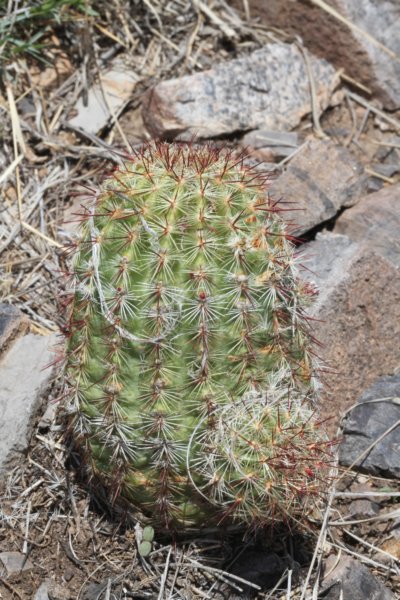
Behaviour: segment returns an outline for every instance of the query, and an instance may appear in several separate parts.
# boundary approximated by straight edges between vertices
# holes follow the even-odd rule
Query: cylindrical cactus
[[[72,267],[74,293],[67,334],[66,376],[71,432],[86,456],[88,470],[107,486],[112,501],[121,495],[163,528],[189,527],[235,520],[257,526],[274,519],[299,518],[306,509],[307,499],[321,492],[320,476],[329,455],[329,446],[314,419],[312,404],[316,395],[315,370],[306,310],[316,290],[298,278],[293,244],[280,215],[280,205],[268,197],[266,175],[246,165],[242,156],[215,147],[157,143],[132,154],[101,186],[82,215],[81,236],[74,244]]]

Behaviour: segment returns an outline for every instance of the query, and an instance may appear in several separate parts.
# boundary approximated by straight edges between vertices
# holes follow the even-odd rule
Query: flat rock
[[[107,580],[98,583],[92,582],[87,584],[83,589],[81,596],[82,600],[96,600],[101,597],[102,593],[107,589]]]
[[[57,411],[57,404],[50,401],[45,410],[38,423],[38,429],[40,430],[49,429],[54,422],[56,417]]]
[[[374,94],[381,100],[386,108],[393,110],[400,107],[400,62],[394,55],[400,56],[400,3],[396,0],[365,0],[357,2],[353,0],[330,0],[328,4],[350,23],[364,31],[388,49],[389,53],[374,43],[360,31],[355,30],[317,6],[303,0],[269,0],[263,3],[256,0],[248,0],[250,10],[252,17],[259,17],[264,24],[282,28],[287,32],[299,35],[303,38],[305,45],[316,55],[327,59],[338,68],[343,68],[346,73],[371,89]],[[232,5],[242,11],[243,7],[242,0],[232,0]]]
[[[400,184],[396,184],[369,195],[362,199],[357,205],[346,211],[336,220],[334,231],[345,235],[354,240],[367,242],[375,252],[385,257],[396,265],[400,267]]]
[[[214,137],[252,129],[289,130],[295,127],[305,115],[311,112],[309,81],[303,55],[296,44],[271,43],[247,56],[216,65],[213,69],[161,82],[148,93],[143,103],[143,117],[146,126],[153,136],[169,139],[178,138],[182,140]],[[316,92],[321,111],[328,106],[333,92],[338,83],[338,76],[328,62],[310,56],[310,64],[316,84]]]
[[[11,305],[2,303],[0,306],[0,354],[4,352],[13,339],[23,332],[27,327],[27,320],[22,313],[18,309]]]
[[[28,446],[33,416],[41,405],[46,388],[51,380],[53,368],[46,368],[54,359],[52,348],[56,342],[56,335],[41,336],[30,333],[17,339],[10,349],[0,360],[0,472],[5,468],[7,463],[15,452],[24,452]]]
[[[324,600],[395,600],[394,594],[377,578],[371,573],[367,567],[358,561],[347,556],[342,557],[332,571],[331,566],[336,562],[336,556],[332,556],[326,561],[325,570],[329,575],[322,580],[322,592]]]
[[[47,582],[42,582],[38,589],[36,591],[33,600],[50,600],[49,594],[48,591],[48,586]]]
[[[75,128],[81,129],[89,134],[95,134],[108,124],[113,116],[118,116],[120,111],[129,99],[138,80],[138,76],[120,61],[116,61],[112,66],[100,74],[100,83],[95,84],[90,87],[88,93],[87,104],[85,105],[84,99],[80,97],[74,107],[75,116],[68,121],[68,124]]]
[[[46,582],[43,582],[36,591],[33,600],[50,600],[49,594],[48,591],[48,586]]]
[[[339,462],[347,467],[356,461],[355,468],[374,475],[386,476],[392,478],[400,478],[400,425],[386,435],[365,455],[367,448],[400,419],[400,375],[381,377],[377,382],[362,394],[353,410],[347,414],[343,422],[343,438],[339,450]],[[363,457],[357,460],[363,452]],[[374,402],[379,398],[380,402]]]
[[[63,585],[59,584],[51,579],[47,577],[41,584],[33,597],[33,600],[71,600],[76,597],[72,590],[68,590],[68,586]]]
[[[382,497],[373,495],[374,489],[370,479],[366,477],[367,481],[363,482],[354,481],[345,489],[354,494],[359,494],[359,497],[354,496],[354,500],[352,500],[348,507],[348,513],[351,519],[363,519],[375,516],[378,514],[381,506]]]
[[[372,170],[379,174],[389,178],[392,177],[400,172],[400,166],[399,162],[395,163],[377,163],[371,165]]]
[[[6,576],[10,576],[25,571],[32,569],[33,565],[30,559],[23,554],[19,552],[13,551],[7,552],[0,552],[0,567],[2,567],[5,572]]]
[[[358,499],[350,503],[349,509],[349,514],[352,519],[364,519],[376,516],[379,512],[379,504],[368,499]]]
[[[304,279],[316,283],[320,291],[319,297],[312,308],[311,315],[316,319],[312,324],[316,336],[322,345],[317,352],[331,370],[323,375],[324,387],[321,403],[321,416],[327,418],[331,417],[330,430],[334,433],[340,417],[354,404],[359,396],[379,377],[393,373],[400,363],[400,285],[399,268],[370,250],[368,246],[351,241],[345,236],[332,233],[318,234],[316,240],[303,246],[303,264],[308,268],[301,273]]]
[[[355,160],[347,149],[330,141],[312,139],[305,142],[304,146],[290,161],[284,173],[274,181],[270,189],[270,196],[283,199],[283,207],[295,210],[282,213],[283,218],[295,222],[293,230],[295,235],[300,235],[336,215],[341,208],[354,205],[366,192],[367,180],[363,167]]]
[[[240,142],[241,146],[254,157],[265,162],[280,160],[287,157],[295,151],[299,145],[299,133],[293,132],[262,130],[254,130],[245,135]]]

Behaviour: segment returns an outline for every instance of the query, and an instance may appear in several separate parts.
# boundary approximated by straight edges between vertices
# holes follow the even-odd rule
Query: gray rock
[[[324,600],[396,600],[394,595],[381,581],[371,574],[367,567],[362,564],[358,561],[347,556],[343,556],[331,572],[331,563],[335,563],[336,557],[332,556],[325,566],[325,571],[330,574],[322,580],[322,591]]]
[[[385,188],[364,198],[355,206],[343,213],[336,222],[334,231],[346,235],[356,241],[362,241],[368,244],[373,251],[385,257],[396,265],[400,267],[400,183]]]
[[[253,156],[264,162],[272,161],[276,161],[287,157],[295,151],[299,145],[299,135],[295,132],[276,131],[264,130],[255,130],[245,135],[241,141],[241,146]]]
[[[346,74],[369,87],[388,109],[400,108],[400,63],[397,57],[400,55],[400,3],[396,0],[330,0],[328,4],[350,23],[367,33],[388,49],[389,53],[372,42],[366,35],[327,13],[324,9],[310,2],[287,0],[269,0],[265,2],[250,0],[249,4],[252,17],[260,17],[264,24],[282,28],[287,32],[300,35],[309,49],[316,55],[324,57],[338,68],[343,68]],[[242,0],[232,0],[233,6],[243,10]]]
[[[302,272],[304,278],[317,284],[320,290],[319,298],[311,311],[313,332],[322,345],[316,351],[330,369],[321,377],[325,383],[321,403],[321,416],[325,418],[333,417],[329,429],[334,435],[340,417],[371,384],[380,376],[392,374],[400,362],[400,286],[399,269],[384,258],[372,252],[367,244],[353,242],[344,236],[331,233],[317,235],[316,240],[304,245],[300,261],[309,269]]]
[[[213,69],[159,83],[146,97],[143,103],[143,116],[146,127],[154,137],[191,139],[194,135],[199,138],[214,137],[252,129],[289,130],[295,127],[303,116],[311,112],[309,81],[303,55],[295,44],[272,43],[248,56],[216,65]],[[315,81],[319,105],[323,111],[330,103],[332,94],[338,83],[337,75],[329,63],[310,55],[310,62]]]
[[[98,583],[92,582],[88,584],[83,588],[81,596],[82,600],[97,600],[101,595],[107,588],[108,582],[106,579],[105,581]]]
[[[356,461],[355,468],[368,473],[396,478],[400,478],[400,424],[373,447],[368,454],[357,460],[368,448],[377,439],[400,419],[400,375],[381,377],[377,382],[362,394],[358,401],[359,403],[345,418],[343,422],[343,438],[339,450],[339,462],[347,467]],[[389,398],[387,401],[371,402],[372,400]]]
[[[302,278],[316,284],[319,292],[316,300],[312,308],[312,314],[316,315],[327,303],[330,297],[334,295],[338,286],[346,281],[349,266],[357,255],[360,253],[360,246],[345,235],[335,234],[325,231],[317,234],[315,241],[307,244],[301,247],[301,251],[305,258],[302,262],[306,268],[302,273]]]
[[[386,140],[384,145],[378,145],[373,155],[374,159],[380,163],[383,161],[399,162],[400,154],[399,150],[400,146],[400,136],[394,135],[387,139]]]
[[[371,169],[377,173],[389,178],[392,177],[400,172],[400,166],[399,162],[395,163],[381,163],[373,164]]]
[[[22,313],[18,309],[11,305],[5,304],[0,304],[0,354],[5,351],[10,342],[27,327],[27,321]]]
[[[53,368],[45,368],[53,359],[52,348],[56,342],[56,335],[44,336],[29,334],[16,340],[10,349],[2,358],[0,362],[0,471],[5,468],[12,453],[25,451],[28,445],[32,422],[32,418],[40,406],[45,390],[49,383],[53,372]]]
[[[36,591],[33,600],[71,600],[72,596],[71,591],[66,588],[64,583],[61,585],[49,578],[44,580]]]
[[[38,429],[47,429],[51,427],[55,420],[57,412],[57,405],[54,403],[50,402],[42,415],[38,424]]]
[[[376,193],[384,187],[384,183],[382,179],[371,176],[368,181],[367,191],[369,195],[371,193]]]
[[[367,178],[362,167],[343,146],[336,145],[330,141],[310,139],[306,142],[304,147],[297,153],[289,163],[285,172],[272,183],[270,191],[271,196],[283,200],[283,207],[295,210],[282,213],[283,218],[294,222],[293,231],[295,235],[300,235],[334,216],[341,208],[354,205],[366,192]]]
[[[30,559],[20,552],[12,551],[0,553],[0,564],[5,572],[5,575],[8,576],[32,569],[33,565]]]
[[[361,396],[358,400],[359,403],[368,402],[377,398],[396,397],[400,396],[400,374],[395,375],[383,377],[374,382],[374,384],[367,389]]]
[[[68,121],[68,124],[74,128],[81,129],[90,134],[95,134],[104,127],[105,127],[113,116],[118,116],[120,111],[129,99],[138,80],[138,76],[131,70],[117,59],[112,66],[100,74],[101,84],[97,83],[90,87],[86,106],[81,96],[74,107],[75,116]]]
[[[299,137],[297,132],[296,132],[261,130],[257,130],[250,132],[244,136],[241,142],[243,146],[251,146],[256,149],[264,147],[282,147],[291,149],[291,152],[297,148],[298,144],[298,139]]]
[[[363,519],[375,516],[379,513],[379,504],[368,499],[358,499],[351,502],[349,508],[349,514],[352,519]]]
[[[33,600],[50,600],[49,594],[48,591],[48,586],[46,582],[43,582],[39,587],[36,592],[34,597]]]

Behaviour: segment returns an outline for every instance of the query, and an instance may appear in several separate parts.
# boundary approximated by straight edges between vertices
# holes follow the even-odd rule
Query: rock
[[[5,573],[7,577],[15,574],[19,574],[20,572],[29,570],[33,568],[33,565],[30,559],[23,554],[19,552],[13,551],[7,552],[0,552],[0,566]],[[0,575],[3,576],[3,575],[0,568]]]
[[[245,135],[241,141],[241,146],[253,156],[263,161],[272,161],[281,159],[286,157],[293,153],[299,146],[299,135],[295,132],[271,131],[267,130],[255,130]]]
[[[329,430],[334,434],[340,416],[355,402],[358,396],[380,376],[391,374],[400,363],[400,284],[399,269],[384,258],[372,252],[368,246],[350,240],[345,236],[332,233],[318,234],[316,240],[303,246],[304,265],[309,269],[302,272],[303,278],[317,284],[320,290],[319,298],[311,310],[313,332],[322,345],[317,351],[330,367],[330,372],[323,374],[324,389],[321,404],[321,417],[326,418],[333,417]]]
[[[371,41],[362,33],[353,29],[330,14],[325,10],[304,0],[269,0],[263,3],[256,0],[248,0],[251,16],[260,18],[264,24],[284,29],[287,33],[300,34],[306,46],[316,55],[327,59],[338,68],[344,68],[345,73],[370,88],[389,110],[393,110],[400,107],[400,62],[393,54],[400,55],[400,5],[398,0],[365,0],[358,2],[351,0],[330,0],[329,5],[355,26],[366,32],[391,51],[391,55]],[[242,0],[233,0],[233,6],[241,10],[243,7]]]
[[[335,290],[336,286],[346,277],[346,272],[348,265],[359,250],[359,245],[346,236],[332,233],[327,231],[324,231],[317,234],[315,240],[300,247],[301,255],[305,257],[302,262],[307,270],[301,272],[302,278],[316,283],[319,289],[319,293],[316,301],[313,306],[313,313],[318,312],[323,306]]]
[[[82,600],[96,600],[101,597],[102,593],[107,589],[108,581],[106,580],[99,583],[92,582],[88,584],[83,588],[81,596]]]
[[[326,600],[395,600],[395,596],[391,592],[381,581],[371,574],[367,567],[356,560],[347,556],[343,556],[335,567],[336,556],[332,556],[326,561],[325,570],[328,575],[322,581],[322,592],[321,596]],[[330,569],[334,566],[333,570]]]
[[[389,138],[385,140],[385,143],[377,145],[376,149],[374,153],[373,158],[379,162],[386,161],[398,162],[400,155],[399,148],[400,150],[400,136],[393,135]]]
[[[355,497],[353,501],[349,504],[348,513],[351,519],[362,519],[372,517],[378,514],[380,509],[380,503],[382,498],[378,496],[372,495],[375,489],[368,477],[365,482],[353,481],[347,489],[354,494],[359,494],[359,497]],[[361,479],[360,475],[357,479]]]
[[[400,375],[381,377],[376,383],[363,393],[359,399],[358,404],[351,412],[347,414],[343,422],[343,438],[339,450],[339,460],[342,465],[348,466],[352,464],[367,450],[369,446],[400,419]],[[375,445],[369,453],[356,462],[355,467],[363,472],[395,478],[400,478],[400,424]],[[393,398],[398,400],[389,400],[371,403],[371,400]]]
[[[52,580],[48,578],[44,581],[41,584],[34,595],[33,600],[71,600],[76,597],[71,590],[66,589],[64,585],[61,585]]]
[[[377,253],[385,257],[396,265],[400,267],[400,183],[385,188],[364,198],[355,206],[343,213],[336,222],[334,231],[346,235],[355,241],[364,241]]]
[[[287,567],[287,562],[281,558],[275,553],[271,552],[269,553],[264,550],[250,550],[241,555],[240,559],[234,563],[230,570],[231,573],[240,577],[245,580],[260,586],[261,589],[267,589],[273,587],[280,578]],[[252,587],[241,584],[246,591],[250,591]]]
[[[368,194],[373,193],[375,193],[380,190],[384,187],[384,183],[382,179],[371,176],[368,181],[367,192]]]
[[[143,116],[146,127],[154,137],[187,139],[215,137],[253,129],[290,130],[298,124],[303,116],[311,112],[309,81],[303,56],[296,44],[271,43],[247,56],[216,65],[213,69],[160,83],[148,93],[143,102]],[[315,79],[318,101],[322,111],[330,104],[332,93],[338,83],[338,78],[333,68],[326,61],[310,56],[311,68]]]
[[[388,178],[392,177],[397,174],[400,173],[400,164],[398,163],[378,163],[372,165],[372,170],[381,175]]]
[[[74,128],[82,129],[89,134],[95,134],[104,127],[105,127],[113,116],[118,116],[120,111],[129,99],[138,80],[138,76],[127,67],[118,59],[111,67],[100,74],[101,84],[95,84],[89,88],[87,105],[85,105],[83,98],[80,97],[74,107],[74,112],[78,113],[73,118],[69,119],[68,124]]]
[[[57,404],[50,402],[47,407],[45,411],[41,417],[38,425],[38,429],[41,430],[49,429],[54,422],[56,417],[57,411]]]
[[[0,304],[0,354],[5,351],[10,342],[18,335],[22,333],[27,327],[28,321],[19,310],[11,305],[5,304]]]
[[[349,514],[352,519],[363,519],[375,516],[379,513],[379,504],[368,499],[359,499],[352,501],[349,507]]]
[[[63,579],[67,582],[68,582],[73,578],[75,574],[73,570],[74,569],[67,568],[64,573],[63,575]]]
[[[36,592],[34,597],[33,600],[50,600],[49,594],[48,591],[48,586],[46,582],[43,582],[39,587]]]
[[[49,383],[53,372],[53,368],[45,368],[53,360],[52,347],[56,342],[56,335],[46,336],[38,336],[30,333],[18,339],[1,359],[0,364],[0,472],[4,469],[13,452],[24,452],[28,445],[32,421],[32,418],[39,407],[45,390]]]
[[[364,173],[363,167],[355,160],[347,149],[332,142],[311,139],[306,142],[304,147],[293,158],[289,163],[285,172],[272,183],[270,190],[270,196],[283,199],[282,206],[290,211],[281,213],[284,218],[295,223],[293,230],[295,235],[300,235],[336,215],[341,208],[354,205],[366,192],[367,177]],[[296,209],[291,212],[290,208]]]

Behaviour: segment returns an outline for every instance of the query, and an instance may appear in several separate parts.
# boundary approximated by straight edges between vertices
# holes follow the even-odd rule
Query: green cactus
[[[298,278],[294,246],[279,213],[283,208],[267,196],[267,175],[246,166],[243,156],[213,146],[150,144],[132,155],[101,186],[82,215],[81,238],[72,245],[74,292],[67,335],[66,379],[72,435],[84,452],[88,471],[109,489],[112,503],[120,496],[149,516],[155,526],[169,529],[232,521],[258,526],[276,519],[298,519],[307,509],[309,499],[321,494],[321,472],[329,461],[329,444],[317,427],[312,407],[317,394],[315,363],[306,311],[316,290]]]

